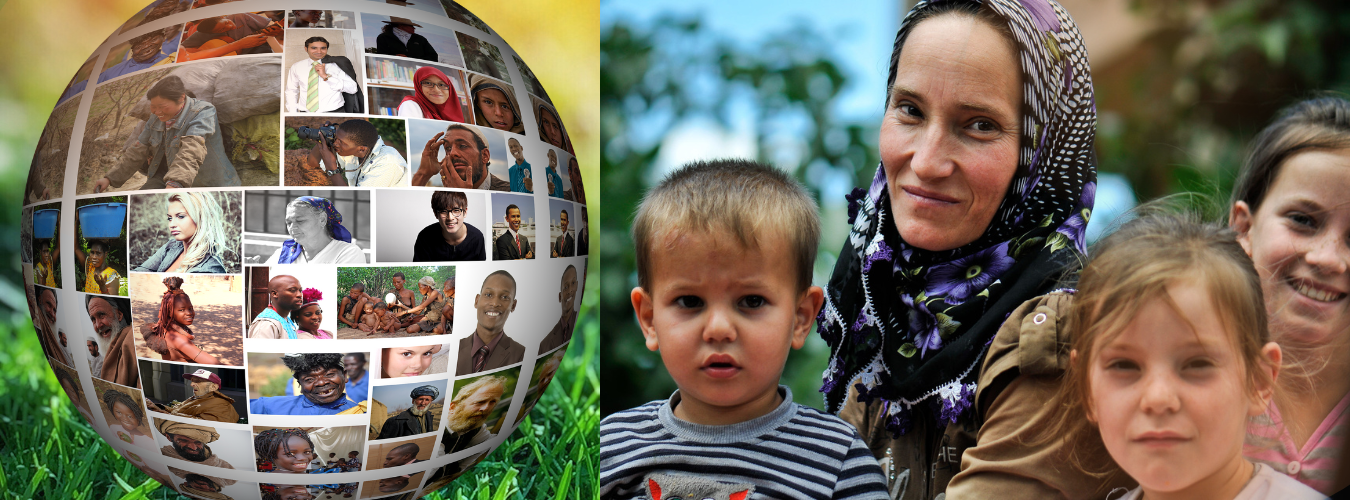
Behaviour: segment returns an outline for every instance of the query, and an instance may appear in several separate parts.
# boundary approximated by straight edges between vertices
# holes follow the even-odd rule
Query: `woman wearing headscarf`
[[[201,273],[227,273],[223,260],[227,244],[226,233],[223,227],[223,212],[216,200],[216,193],[198,192],[170,194],[167,199],[167,224],[171,238],[143,263],[133,268],[132,272],[178,272]]]
[[[469,79],[469,85],[471,89],[471,96],[477,125],[514,133],[524,135],[524,129],[518,104],[511,86],[502,82],[487,77],[470,74]]]
[[[869,188],[849,195],[851,232],[837,263],[818,322],[832,353],[822,386],[828,409],[854,425],[882,465],[894,498],[929,499],[944,493],[949,498],[1090,498],[1126,484],[1112,463],[1096,478],[1064,465],[1064,442],[1030,443],[1033,430],[1044,427],[1058,409],[1041,406],[1055,392],[1069,352],[1056,348],[1068,339],[1057,326],[1058,313],[1066,311],[1072,295],[1056,290],[1058,277],[1084,253],[1083,234],[1096,189],[1093,151],[1095,112],[1087,55],[1079,32],[1066,11],[1052,0],[956,0],[917,3],[904,20],[894,40],[880,140],[881,163]]]
[[[447,121],[464,122],[463,112],[461,108],[457,90],[452,79],[436,68],[429,66],[424,66],[417,69],[413,76],[415,94],[403,98],[398,109],[398,117],[424,118]]]
[[[195,318],[195,310],[188,295],[180,288],[184,281],[181,277],[171,276],[163,280],[167,290],[162,296],[156,322],[141,326],[141,331],[145,346],[162,356],[162,360],[215,365],[220,363],[216,357],[205,352],[193,343],[194,337],[191,328]]]
[[[537,107],[537,113],[536,117],[538,124],[539,132],[541,140],[556,147],[561,148],[571,154],[575,154],[572,145],[563,125],[559,115],[554,109],[544,103],[540,102]]]
[[[342,216],[330,200],[313,196],[300,196],[287,205],[286,220],[287,229],[292,239],[285,241],[282,246],[267,259],[266,264],[349,263],[365,263],[366,259],[360,247],[351,242],[351,233],[341,224]]]

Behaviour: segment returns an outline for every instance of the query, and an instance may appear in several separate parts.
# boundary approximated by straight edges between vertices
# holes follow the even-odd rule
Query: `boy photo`
[[[646,194],[632,224],[639,283],[630,297],[648,350],[656,351],[679,389],[667,400],[659,400],[609,415],[601,423],[601,496],[627,497],[678,485],[727,486],[768,496],[800,496],[808,490],[820,497],[889,499],[881,470],[852,426],[834,416],[792,401],[793,393],[779,382],[789,351],[802,348],[825,298],[822,289],[811,284],[820,228],[815,202],[798,182],[776,168],[742,159],[691,163],[670,174]],[[719,472],[716,481],[684,472],[691,463]],[[839,459],[826,461],[805,458],[822,454]]]

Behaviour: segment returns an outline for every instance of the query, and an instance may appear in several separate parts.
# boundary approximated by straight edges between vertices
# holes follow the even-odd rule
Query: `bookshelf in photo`
[[[393,116],[397,114],[397,108],[404,97],[414,94],[413,77],[419,67],[426,66],[433,66],[451,79],[466,120],[472,124],[472,113],[462,71],[449,66],[399,58],[366,56],[366,72],[371,114]]]

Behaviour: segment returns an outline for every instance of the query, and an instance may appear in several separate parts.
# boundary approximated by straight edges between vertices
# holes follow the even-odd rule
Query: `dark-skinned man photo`
[[[301,394],[297,396],[279,396],[250,399],[250,414],[298,415],[365,414],[365,407],[350,399],[346,393],[347,380],[342,361],[344,355],[339,353],[288,353],[281,356],[282,361],[292,372],[300,387]]]

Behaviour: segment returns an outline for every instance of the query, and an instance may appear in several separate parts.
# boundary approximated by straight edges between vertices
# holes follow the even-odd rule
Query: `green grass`
[[[5,464],[0,479],[4,499],[187,499],[161,486],[123,459],[96,434],[74,408],[57,383],[41,352],[37,338],[25,316],[14,316],[21,319],[0,324],[0,434],[5,443],[0,459]],[[513,435],[481,463],[443,489],[423,497],[430,500],[476,500],[598,498],[599,400],[599,326],[595,304],[598,292],[592,287],[585,295],[576,336],[555,379],[538,404]]]

